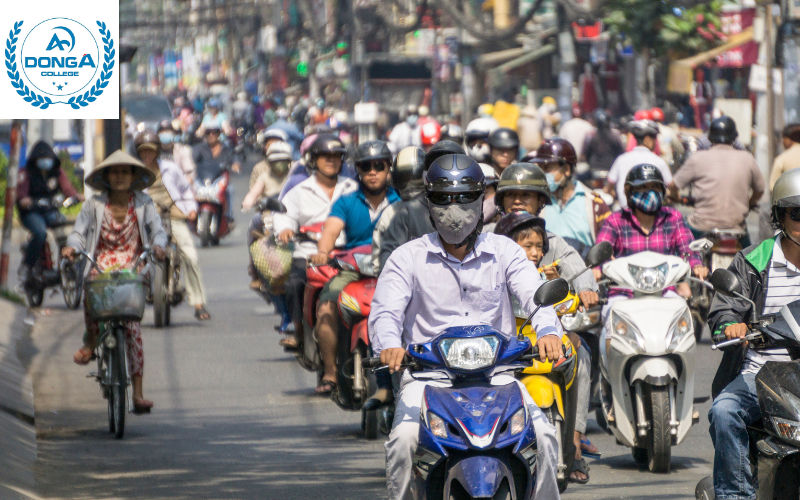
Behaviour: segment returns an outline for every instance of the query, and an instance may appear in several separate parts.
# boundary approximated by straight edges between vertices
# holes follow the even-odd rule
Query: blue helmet
[[[483,172],[479,164],[472,157],[462,154],[447,154],[436,159],[427,170],[426,179],[426,193],[441,192],[478,192],[483,193],[485,189],[485,181]]]
[[[221,109],[221,103],[219,99],[217,98],[210,98],[207,104],[208,108],[212,108]]]

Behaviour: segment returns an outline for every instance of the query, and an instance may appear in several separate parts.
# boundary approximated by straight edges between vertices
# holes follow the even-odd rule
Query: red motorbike
[[[229,181],[229,173],[226,169],[216,179],[197,179],[194,186],[195,196],[199,206],[196,222],[191,226],[200,239],[202,247],[206,247],[210,244],[218,245],[221,238],[229,234],[232,228],[225,214],[228,202],[226,192]]]

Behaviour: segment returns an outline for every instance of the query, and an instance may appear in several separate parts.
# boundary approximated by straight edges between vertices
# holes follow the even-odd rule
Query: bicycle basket
[[[144,277],[132,271],[114,271],[101,274],[87,282],[86,289],[86,297],[90,319],[94,321],[107,321],[111,320],[130,321],[140,321],[143,317],[145,305],[145,298]]]
[[[285,282],[288,277],[292,262],[293,244],[286,245],[276,244],[274,238],[267,236],[259,239],[253,242],[250,247],[250,253],[255,267],[260,277],[273,288],[279,287]]]

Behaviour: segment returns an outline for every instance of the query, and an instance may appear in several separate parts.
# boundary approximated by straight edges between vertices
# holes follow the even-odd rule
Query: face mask
[[[289,165],[289,161],[274,161],[270,162],[270,166],[274,174],[280,176],[284,175],[288,171]]]
[[[45,171],[51,169],[55,163],[53,158],[41,158],[37,160],[37,167],[41,170]]]
[[[416,115],[412,115],[407,117],[406,122],[412,127],[414,127],[416,125],[418,118]]]
[[[439,206],[429,203],[429,208],[434,225],[438,233],[446,243],[456,245],[463,245],[471,234],[477,227],[480,219],[483,203],[483,195],[475,201],[467,204],[459,204],[455,203],[445,206]]]
[[[161,143],[165,145],[172,144],[174,141],[174,135],[172,134],[159,134],[158,136]]]
[[[649,215],[654,214],[659,211],[663,203],[663,194],[659,191],[651,190],[646,192],[635,192],[631,194],[631,202],[634,207]]]
[[[485,163],[489,159],[491,152],[488,144],[484,143],[474,145],[469,148],[469,153],[471,157],[480,163]]]
[[[550,191],[553,196],[562,186],[562,184],[555,181],[554,173],[546,173],[545,175],[548,185]],[[562,181],[563,183],[563,178]]]

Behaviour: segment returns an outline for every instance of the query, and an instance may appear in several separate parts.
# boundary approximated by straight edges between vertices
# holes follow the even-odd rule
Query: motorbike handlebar
[[[381,364],[380,357],[371,357],[369,358],[364,358],[362,361],[362,366],[366,368],[375,368],[381,366]]]
[[[726,335],[723,333],[719,333],[721,334],[712,335],[712,341],[714,344],[718,344],[726,341],[727,339]]]
[[[541,360],[539,353],[539,349],[538,345],[533,345],[531,349],[528,354],[524,354],[518,358],[522,361],[532,361],[538,358]],[[565,355],[567,350],[566,346],[562,344],[562,350]]]

